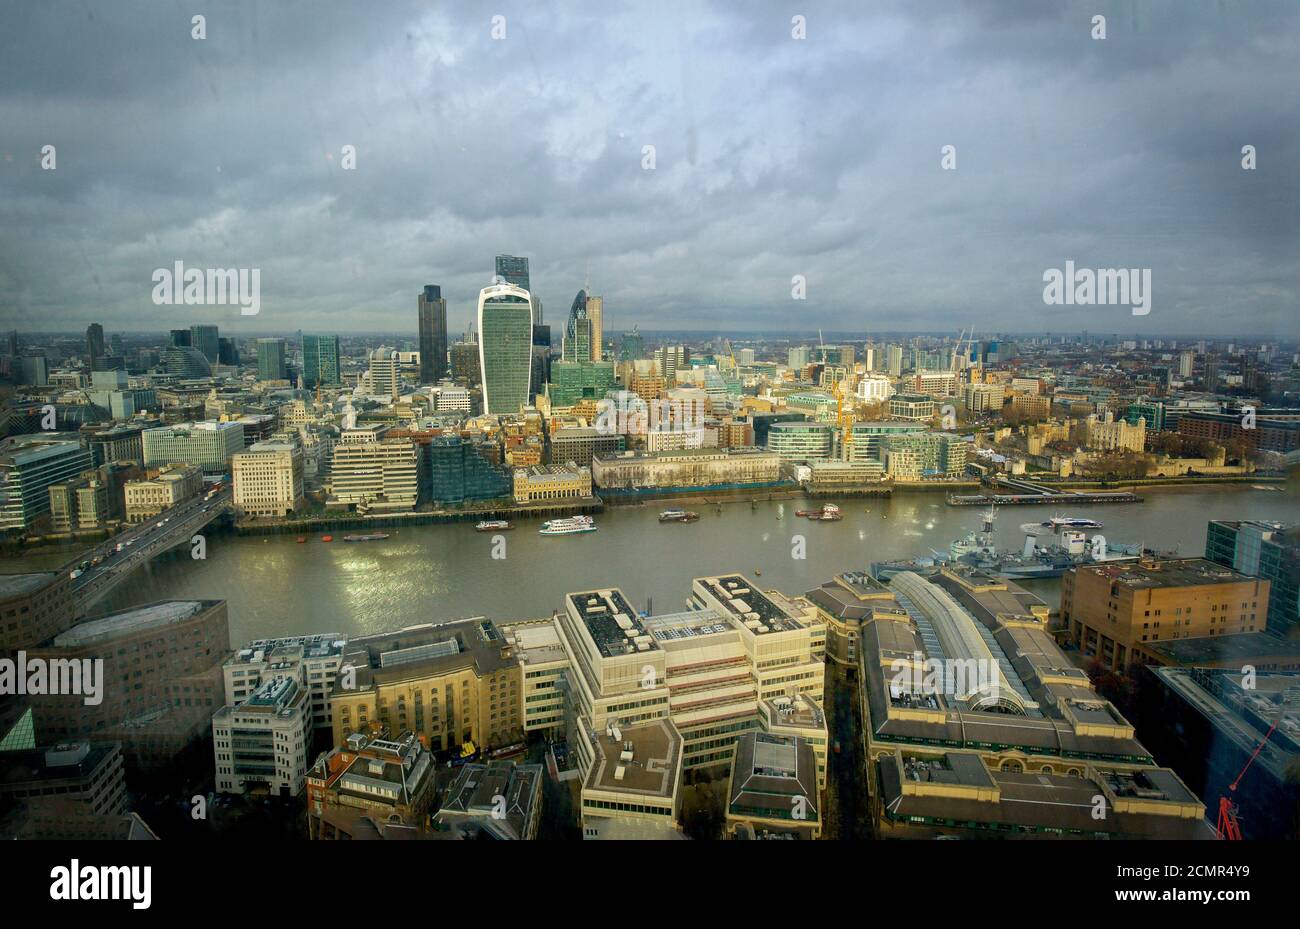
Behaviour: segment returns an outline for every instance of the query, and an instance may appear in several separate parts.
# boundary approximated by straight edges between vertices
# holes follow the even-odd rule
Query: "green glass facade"
[[[303,362],[302,387],[313,388],[319,385],[336,385],[341,384],[339,364],[340,349],[338,336],[303,335]]]
[[[549,396],[553,406],[569,406],[584,399],[603,399],[608,391],[616,389],[617,385],[613,362],[561,361],[552,364]]]
[[[494,286],[484,290],[480,296],[479,327],[481,372],[483,381],[484,412],[491,414],[513,414],[528,403],[532,357],[532,312],[529,294],[510,286]]]
[[[458,436],[438,436],[422,448],[425,459],[425,497],[437,503],[446,504],[459,504],[467,501],[491,499],[510,496],[512,492],[512,481],[506,470],[493,465],[473,443],[466,442]]]

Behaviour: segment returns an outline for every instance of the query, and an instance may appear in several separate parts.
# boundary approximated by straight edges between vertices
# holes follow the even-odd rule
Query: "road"
[[[202,495],[179,504],[89,549],[62,570],[82,570],[81,574],[73,580],[73,591],[83,610],[87,610],[111,591],[133,571],[154,557],[180,545],[189,544],[193,534],[230,510],[231,491],[228,485],[210,499]],[[103,558],[100,564],[93,563],[96,558]]]
[[[828,757],[826,826],[823,837],[830,839],[872,839],[873,833],[869,813],[866,773],[863,761],[864,746],[861,714],[857,683],[849,680],[846,671],[836,664],[828,663],[826,676],[825,699],[831,745]],[[840,749],[838,753],[834,750],[837,742]]]

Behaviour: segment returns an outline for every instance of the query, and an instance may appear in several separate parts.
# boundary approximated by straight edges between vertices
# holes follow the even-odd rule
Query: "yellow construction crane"
[[[848,389],[849,378],[845,377],[839,380],[835,386],[835,393],[837,405],[837,427],[842,433],[842,448],[845,461],[852,461],[854,412],[851,399],[848,410],[845,406],[845,394]]]

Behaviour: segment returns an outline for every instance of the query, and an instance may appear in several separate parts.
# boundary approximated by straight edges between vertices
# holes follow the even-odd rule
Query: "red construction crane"
[[[1243,839],[1237,817],[1238,806],[1233,804],[1228,795],[1224,795],[1220,798],[1217,829],[1218,839],[1239,840]],[[1240,782],[1260,753],[1277,726],[1276,719],[1258,745],[1235,780],[1229,785],[1228,792],[1235,792]]]

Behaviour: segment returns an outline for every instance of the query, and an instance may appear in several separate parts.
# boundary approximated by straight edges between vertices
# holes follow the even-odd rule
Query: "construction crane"
[[[1216,831],[1219,839],[1239,841],[1243,838],[1237,817],[1238,806],[1232,802],[1229,796],[1225,794],[1220,799]],[[1237,777],[1228,787],[1229,794],[1235,792],[1239,784],[1277,727],[1278,721],[1274,721]]]
[[[848,388],[848,377],[840,379],[834,386],[837,408],[836,420],[837,428],[841,430],[844,461],[852,461],[853,435],[852,429],[855,418],[851,402],[849,410],[845,410],[845,394]]]

